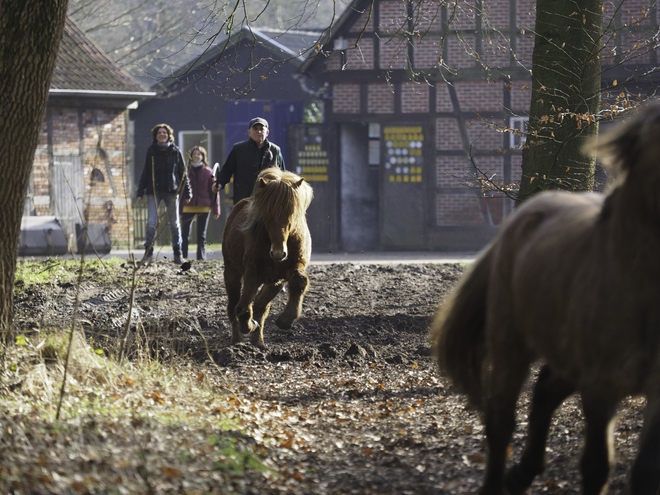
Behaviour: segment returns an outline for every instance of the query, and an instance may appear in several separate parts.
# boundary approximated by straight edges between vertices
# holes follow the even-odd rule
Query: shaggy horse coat
[[[643,108],[635,118],[603,139],[599,148],[620,179],[609,195],[546,192],[523,204],[463,278],[448,300],[440,307],[433,325],[431,338],[440,367],[484,414],[489,455],[481,494],[522,494],[544,467],[545,442],[553,412],[571,393],[580,392],[586,421],[586,438],[581,464],[583,494],[592,495],[606,493],[612,451],[610,429],[617,405],[627,395],[645,395],[647,402],[638,455],[631,472],[630,487],[632,495],[656,495],[660,484],[660,106]],[[520,462],[504,475],[507,448],[515,425],[516,402],[532,363],[538,360],[544,363],[534,390],[526,445]]]
[[[232,344],[243,341],[242,334],[251,333],[251,344],[264,347],[263,329],[272,299],[283,289],[284,283],[288,281],[288,301],[283,312],[276,321],[278,328],[288,329],[301,313],[303,297],[308,285],[308,280],[305,271],[311,255],[311,239],[305,215],[313,197],[312,187],[296,174],[269,167],[260,173],[251,196],[238,202],[229,216],[224,230],[222,249],[224,261],[224,277],[228,300],[227,313],[232,326]]]

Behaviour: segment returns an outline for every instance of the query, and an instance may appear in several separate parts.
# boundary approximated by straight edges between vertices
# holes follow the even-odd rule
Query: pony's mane
[[[261,221],[269,223],[288,224],[292,225],[292,230],[296,230],[306,224],[306,212],[313,198],[313,191],[311,186],[302,178],[296,174],[274,167],[263,170],[259,175],[254,187],[252,195],[248,199],[248,203],[246,207],[246,218],[242,230],[248,230]]]

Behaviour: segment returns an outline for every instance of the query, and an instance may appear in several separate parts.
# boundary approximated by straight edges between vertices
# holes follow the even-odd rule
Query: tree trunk
[[[574,191],[593,190],[595,168],[595,158],[585,155],[582,150],[585,143],[598,134],[598,122],[594,117],[600,108],[601,65],[600,59],[602,24],[602,0],[559,1],[555,0],[537,0],[536,30],[532,64],[532,98],[526,146],[522,158],[522,177],[518,201],[524,201],[537,192],[549,189],[562,189]]]
[[[13,311],[13,289],[18,250],[21,220],[26,193],[38,138],[48,98],[49,88],[64,27],[68,0],[0,0],[0,233],[0,327],[3,341],[7,342],[12,333]]]

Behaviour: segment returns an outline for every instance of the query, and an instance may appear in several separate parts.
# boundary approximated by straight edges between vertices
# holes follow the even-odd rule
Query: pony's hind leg
[[[254,328],[250,335],[251,344],[261,348],[265,348],[263,333],[266,317],[268,316],[271,302],[281,290],[283,285],[282,281],[274,284],[264,284],[255,298],[253,306],[253,317],[258,323],[258,328]]]
[[[630,490],[631,495],[656,495],[660,488],[660,397],[649,397],[645,412],[643,429],[641,434],[639,451],[631,473]]]
[[[583,495],[600,495],[607,492],[607,483],[612,455],[612,443],[611,443],[613,419],[618,401],[611,393],[601,393],[597,394],[581,390],[582,398],[582,403],[586,421],[586,438],[584,450],[580,464],[583,481]]]
[[[516,423],[516,405],[520,391],[529,373],[530,360],[522,347],[515,340],[504,338],[491,345],[490,353],[492,366],[488,377],[487,394],[485,406],[486,439],[488,446],[488,458],[481,495],[504,495],[504,470],[506,466],[506,455]],[[511,331],[506,328],[498,327],[494,332],[500,332],[499,337]]]
[[[302,308],[303,297],[309,283],[307,276],[297,271],[288,282],[288,289],[289,291],[288,300],[283,312],[276,320],[276,325],[281,329],[290,329],[293,323],[300,315]]]
[[[484,481],[480,494],[485,495],[502,495],[504,491],[504,473],[506,462],[506,453],[515,425],[516,404],[522,386],[528,375],[529,367],[529,360],[525,358],[524,352],[509,352],[510,348],[506,353],[494,353],[491,373],[489,378],[490,382],[489,391],[485,407],[485,426],[488,449],[488,457]]]
[[[570,395],[575,391],[575,386],[557,375],[545,364],[541,369],[534,389],[531,410],[529,417],[528,435],[524,451],[520,463],[515,465],[507,474],[505,480],[505,485],[510,495],[518,495],[523,493],[531,484],[535,476],[543,472],[545,465],[545,448],[547,435],[553,414],[557,407]]]

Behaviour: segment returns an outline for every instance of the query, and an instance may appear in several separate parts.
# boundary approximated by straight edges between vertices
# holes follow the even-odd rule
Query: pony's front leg
[[[574,385],[559,377],[545,364],[541,369],[539,376],[534,388],[531,412],[529,418],[528,435],[524,451],[520,463],[515,465],[507,474],[505,480],[505,485],[510,495],[520,495],[530,486],[535,476],[543,472],[545,465],[545,448],[547,435],[553,414],[557,407],[570,395],[575,391]]]
[[[660,396],[649,396],[645,411],[643,429],[640,438],[640,445],[638,454],[631,473],[631,482],[630,493],[633,495],[656,495],[660,487]]]
[[[281,329],[290,329],[293,323],[300,315],[302,308],[303,296],[307,289],[309,282],[307,276],[297,271],[295,273],[288,282],[288,300],[283,312],[276,320],[276,325]]]
[[[274,284],[264,284],[256,296],[253,306],[253,316],[256,321],[259,322],[259,327],[251,332],[250,337],[251,343],[256,346],[261,348],[265,348],[263,333],[266,318],[268,315],[270,308],[270,303],[277,295],[281,290],[283,285],[282,281]]]
[[[610,464],[612,458],[611,429],[618,400],[611,394],[593,394],[586,390],[580,390],[582,397],[582,403],[586,421],[586,440],[583,454],[580,465],[583,481],[583,495],[600,495],[606,493]]]
[[[236,307],[236,314],[240,332],[246,334],[250,333],[257,327],[257,322],[253,320],[253,302],[260,285],[253,269],[247,269],[243,275],[243,285],[241,295]]]
[[[227,294],[227,315],[232,328],[232,334],[231,343],[234,344],[244,341],[240,330],[236,310],[237,305],[240,298],[242,279],[241,273],[231,267],[230,263],[226,262],[224,273],[225,286]]]

